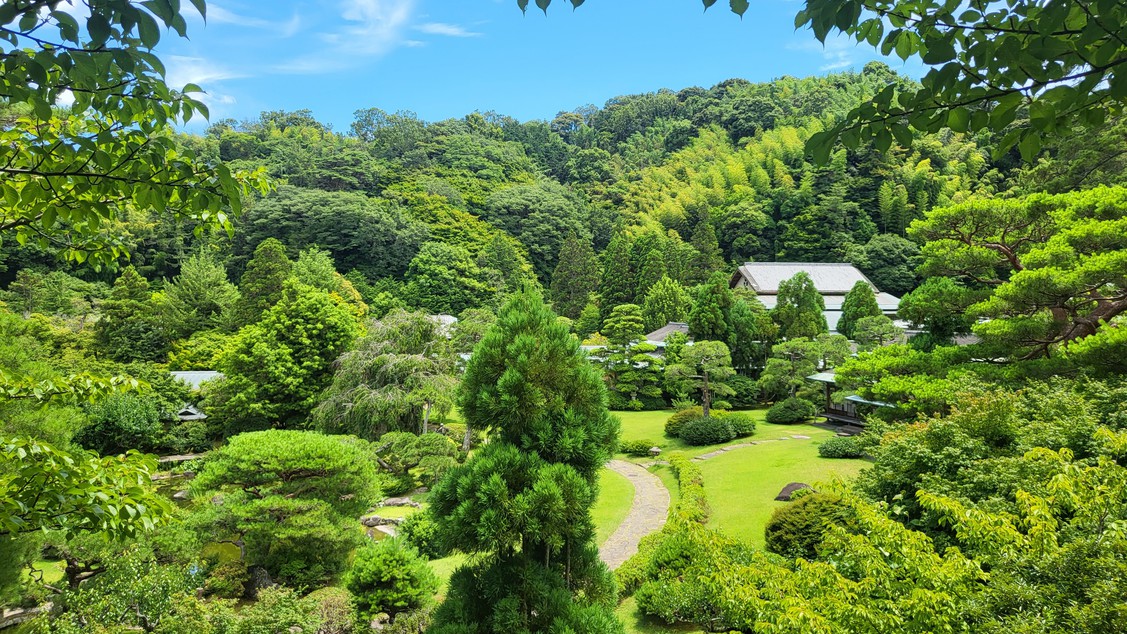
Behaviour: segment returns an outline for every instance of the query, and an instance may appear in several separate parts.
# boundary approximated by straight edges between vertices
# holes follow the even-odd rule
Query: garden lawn
[[[788,437],[792,435],[804,435],[812,438],[779,440],[736,449],[697,463],[701,468],[707,498],[712,510],[709,526],[760,548],[764,548],[764,528],[775,509],[787,503],[773,501],[784,486],[795,481],[813,485],[830,481],[836,477],[850,478],[870,463],[863,460],[829,459],[818,456],[818,444],[834,436],[833,432],[806,425],[788,426],[761,423],[751,441]]]
[[[738,439],[722,444],[697,447],[688,445],[679,439],[669,438],[664,435],[664,427],[666,420],[675,412],[671,410],[647,411],[640,412],[628,411],[616,411],[612,413],[621,420],[620,441],[648,440],[661,449],[664,454],[673,451],[681,451],[692,457],[707,453],[726,446],[793,435],[808,435],[813,437],[818,434],[829,436],[834,434],[813,426],[805,424],[791,425],[773,425],[765,422],[766,409],[738,410],[752,417],[756,422],[756,431],[752,436]],[[650,461],[650,458],[632,458],[622,455],[620,457],[638,462]]]
[[[633,484],[625,477],[611,470],[605,468],[600,471],[598,497],[591,511],[592,517],[595,527],[597,545],[602,545],[622,522],[628,514],[634,498],[635,492]]]

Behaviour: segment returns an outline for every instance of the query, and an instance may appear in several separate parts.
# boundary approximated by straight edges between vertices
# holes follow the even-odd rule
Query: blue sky
[[[190,20],[188,41],[169,35],[157,48],[168,69],[169,84],[197,83],[205,89],[213,120],[254,118],[263,110],[307,108],[337,130],[346,131],[356,109],[412,110],[428,121],[491,110],[523,119],[550,119],[559,111],[591,103],[598,105],[617,95],[697,85],[707,87],[733,76],[761,82],[783,75],[805,76],[860,67],[880,54],[840,37],[823,47],[808,31],[794,31],[794,14],[802,7],[799,0],[755,0],[741,21],[721,0],[705,13],[699,0],[589,0],[574,12],[566,0],[556,0],[546,17],[532,3],[527,14],[521,14],[514,0],[212,0],[206,22]],[[922,73],[919,65],[902,66],[898,59],[888,60],[892,67],[915,77]]]

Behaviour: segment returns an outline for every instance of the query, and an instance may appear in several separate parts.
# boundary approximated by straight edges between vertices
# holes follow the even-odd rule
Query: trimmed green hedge
[[[796,397],[790,397],[772,406],[766,414],[766,422],[774,424],[792,424],[806,421],[814,417],[817,413],[817,408],[807,400]]]
[[[864,444],[858,437],[852,436],[846,437],[836,437],[828,439],[819,446],[819,456],[826,458],[862,458],[865,454],[865,448]]]

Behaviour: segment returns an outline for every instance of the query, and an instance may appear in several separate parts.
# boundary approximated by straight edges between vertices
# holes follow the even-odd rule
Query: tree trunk
[[[430,413],[432,405],[428,400],[424,404],[424,413],[422,425],[422,433],[424,434],[428,433],[429,429],[429,421]]]
[[[709,418],[711,396],[710,391],[707,373],[703,373],[702,378],[703,378],[702,393],[702,413],[704,418]]]
[[[472,432],[470,424],[467,421],[465,424],[466,427],[463,440],[462,447],[462,452],[468,452],[471,446]]]

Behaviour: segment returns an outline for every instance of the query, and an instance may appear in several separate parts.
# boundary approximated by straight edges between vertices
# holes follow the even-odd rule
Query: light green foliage
[[[419,435],[406,432],[389,432],[382,436],[372,444],[372,452],[378,465],[393,478],[393,482],[388,484],[386,494],[395,495],[406,493],[420,486],[431,487],[449,469],[457,465],[459,461],[459,445],[446,436],[438,433],[426,433]]]
[[[164,433],[160,412],[155,401],[135,393],[122,393],[112,395],[87,408],[88,422],[76,435],[75,440],[84,447],[100,454],[119,454],[131,449],[153,453],[161,445]]]
[[[85,531],[100,531],[115,536],[133,535],[168,519],[171,505],[153,490],[150,477],[156,470],[155,460],[133,451],[121,456],[104,458],[82,451],[66,451],[43,442],[24,438],[6,438],[0,445],[0,453],[5,465],[0,474],[0,532],[12,535],[47,530],[57,530],[69,534]]]
[[[266,186],[260,174],[233,174],[226,166],[208,161],[177,143],[172,127],[208,110],[194,95],[201,90],[193,84],[173,89],[164,84],[164,67],[152,53],[166,27],[186,38],[186,13],[171,5],[143,6],[122,0],[114,0],[83,18],[72,15],[54,2],[31,5],[9,4],[0,13],[0,50],[9,62],[0,89],[5,103],[19,107],[20,114],[7,121],[0,132],[0,186],[4,193],[0,216],[0,233],[22,244],[57,245],[68,259],[109,264],[125,251],[118,234],[107,227],[121,220],[127,208],[155,209],[176,219],[190,219],[205,227],[229,226],[228,213],[239,214],[242,195]],[[74,103],[56,111],[55,104],[64,93],[73,94]],[[202,13],[203,1],[192,3]]]
[[[233,336],[216,330],[205,330],[196,332],[186,339],[174,342],[169,357],[169,368],[173,370],[211,370],[218,367],[219,358]]]
[[[579,319],[591,293],[597,290],[601,274],[598,261],[589,240],[573,232],[568,235],[560,249],[558,263],[551,277],[551,295],[554,309],[559,315],[574,319]]]
[[[597,473],[617,443],[618,423],[606,410],[606,392],[599,372],[588,363],[579,345],[535,292],[524,292],[512,297],[469,361],[459,395],[459,406],[468,425],[491,431],[490,442],[459,467],[450,470],[432,493],[431,502],[443,541],[466,552],[488,554],[477,563],[461,568],[452,576],[446,601],[437,609],[431,632],[498,632],[516,628],[539,631],[553,624],[579,631],[622,631],[613,615],[614,585],[605,566],[597,558],[589,509],[594,502]]]
[[[13,310],[23,313],[24,317],[29,317],[31,313],[84,317],[93,311],[93,302],[105,296],[105,287],[101,284],[95,284],[81,280],[58,270],[45,273],[27,268],[22,268],[16,272],[15,279],[11,282],[7,291],[0,296]]]
[[[360,549],[344,578],[344,584],[353,597],[360,623],[370,623],[378,613],[385,613],[393,617],[399,613],[418,609],[430,603],[439,585],[439,581],[415,548],[405,544],[402,539],[392,538],[381,540]]]
[[[322,622],[321,615],[311,601],[304,599],[294,590],[279,586],[260,590],[256,601],[240,612],[238,619],[229,630],[231,634],[275,634],[282,631],[309,634],[319,631]]]
[[[369,324],[367,335],[336,361],[336,372],[314,415],[317,426],[324,431],[354,434],[367,439],[375,439],[390,430],[426,432],[433,411],[449,411],[453,403],[453,393],[457,385],[455,374],[458,360],[437,323],[422,313],[396,310]]]
[[[854,331],[854,339],[858,345],[860,350],[865,351],[891,344],[904,342],[904,331],[894,324],[890,318],[882,314],[877,316],[863,317],[857,321]]]
[[[728,396],[734,392],[724,381],[736,373],[732,368],[730,352],[724,342],[714,341],[696,341],[693,345],[684,347],[678,361],[666,367],[666,382],[680,392],[690,390],[699,391],[705,419],[709,417],[713,396]]]
[[[610,317],[605,321],[601,332],[611,343],[620,346],[626,346],[641,339],[645,332],[640,307],[634,304],[623,304],[614,307],[611,311]]]
[[[276,580],[295,586],[322,583],[342,571],[352,550],[362,537],[355,521],[377,498],[380,492],[377,473],[364,444],[351,437],[336,437],[307,432],[273,430],[233,436],[226,446],[210,454],[192,487],[202,500],[221,499],[221,504],[206,503],[190,521],[210,540],[230,540],[240,546],[247,564],[263,566]]]
[[[344,276],[340,275],[329,252],[313,247],[301,251],[292,268],[292,277],[302,283],[330,294],[347,305],[351,312],[358,317],[363,317],[369,312],[360,294]]]
[[[793,424],[808,421],[817,415],[817,408],[808,400],[794,396],[791,396],[774,404],[768,411],[766,415],[767,422],[774,424]]]
[[[728,342],[730,329],[729,323],[733,297],[728,284],[728,275],[718,270],[709,277],[707,283],[698,287],[696,298],[688,317],[689,335],[698,341],[709,340]]]
[[[692,304],[691,299],[682,285],[666,275],[650,287],[648,291],[644,296],[643,313],[646,330],[651,331],[661,328],[670,322],[685,322],[689,314]]]
[[[804,272],[798,272],[791,278],[780,283],[779,287],[776,307],[771,311],[772,318],[779,325],[781,338],[790,339],[801,337],[812,339],[821,333],[827,332],[828,328],[824,315],[824,300],[815,287],[809,275]]]
[[[469,353],[481,340],[496,319],[496,314],[488,308],[470,308],[461,312],[458,316],[458,321],[454,325],[450,334],[450,345],[455,353]]]
[[[207,409],[230,429],[243,430],[273,427],[292,428],[306,425],[308,417],[322,391],[332,380],[331,365],[361,331],[358,322],[342,301],[324,292],[291,279],[284,286],[281,299],[256,323],[240,330],[218,361],[225,376],[207,395]]]
[[[406,299],[416,306],[432,313],[456,314],[467,308],[480,306],[487,303],[497,289],[490,285],[485,271],[481,270],[468,251],[460,247],[437,242],[428,242],[423,244],[415,258],[411,260],[407,276],[407,285],[404,291]]]
[[[227,324],[230,320],[229,311],[233,308],[239,297],[237,288],[227,280],[226,272],[221,263],[214,257],[202,251],[193,255],[183,263],[180,275],[165,287],[160,311],[165,324],[171,331],[173,337],[179,339],[189,337],[199,331],[211,330]]]
[[[871,285],[863,281],[858,281],[846,295],[842,305],[842,313],[837,324],[837,332],[851,340],[855,338],[855,331],[859,320],[868,317],[880,316],[882,313],[877,303],[875,294]]]
[[[574,324],[576,333],[581,339],[585,339],[598,330],[602,321],[598,297],[593,293],[588,295],[587,302],[580,314],[578,321]]]
[[[240,297],[235,309],[237,325],[247,325],[258,321],[263,313],[275,305],[281,298],[285,280],[290,277],[292,270],[292,262],[288,259],[284,245],[276,239],[268,238],[257,245],[239,284]]]

